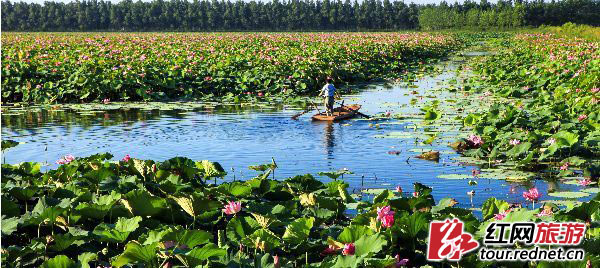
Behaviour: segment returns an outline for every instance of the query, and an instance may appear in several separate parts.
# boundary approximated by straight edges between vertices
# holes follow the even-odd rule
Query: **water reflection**
[[[335,142],[334,127],[334,123],[332,122],[320,122],[324,127],[324,140],[325,150],[327,155],[327,159],[331,160],[334,159],[334,150]]]

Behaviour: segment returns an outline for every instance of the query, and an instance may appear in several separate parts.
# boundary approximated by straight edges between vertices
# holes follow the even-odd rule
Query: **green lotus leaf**
[[[38,188],[34,186],[29,186],[31,187],[14,187],[9,190],[10,194],[17,199],[21,201],[28,201],[38,192]]]
[[[6,219],[3,215],[2,217],[1,224],[1,233],[4,235],[10,235],[17,230],[18,225],[21,223],[21,219],[17,217],[7,218]]]
[[[131,218],[119,218],[115,224],[111,224],[103,223],[97,225],[93,231],[93,234],[99,237],[101,241],[116,243],[122,243],[126,240],[130,233],[136,230],[139,226],[139,224],[142,220],[142,218],[138,216]]]
[[[298,218],[292,222],[287,226],[283,236],[283,240],[289,243],[296,244],[305,243],[309,235],[309,233],[313,226],[315,218]]]
[[[1,150],[3,151],[10,148],[17,146],[20,143],[13,140],[2,140],[1,143]]]
[[[110,169],[106,168],[101,168],[97,170],[92,170],[84,174],[85,178],[92,183],[97,184],[100,182],[105,180],[113,176],[114,176],[114,174]]]
[[[497,198],[489,198],[483,203],[482,208],[482,212],[484,221],[493,218],[495,214],[497,214],[501,213],[505,211],[509,208],[509,204],[505,201],[496,199]]]
[[[596,194],[600,193],[600,188],[587,188],[580,191],[582,192],[592,194]]]
[[[253,233],[242,240],[243,244],[251,248],[257,248],[257,247],[266,252],[269,252],[275,248],[280,246],[281,242],[279,237],[272,232],[267,229],[258,229]]]
[[[218,189],[222,194],[238,197],[242,197],[250,195],[252,191],[251,187],[241,182],[233,182],[231,183],[226,183],[219,185]]]
[[[563,146],[572,146],[577,143],[579,139],[579,135],[578,134],[566,131],[560,131],[555,134],[552,136],[556,139],[556,143],[557,143]]]
[[[351,268],[360,267],[360,266],[362,262],[363,261],[361,257],[354,255],[347,256],[339,255],[341,256],[337,256],[334,260],[335,263],[330,267],[335,268]]]
[[[452,198],[444,198],[440,200],[437,205],[433,206],[431,210],[431,213],[435,214],[444,209],[448,207],[452,207],[458,202]]]
[[[251,234],[255,231],[261,227],[256,220],[251,217],[246,216],[244,217],[235,217],[230,221],[228,223],[226,229],[226,234],[229,240],[235,242],[239,242],[246,237]]]
[[[208,243],[202,247],[197,247],[186,253],[182,257],[187,267],[194,267],[201,266],[208,260],[217,257],[223,257],[227,255],[227,250],[219,248],[218,246],[212,243]]]
[[[151,267],[158,266],[156,254],[158,250],[157,244],[143,245],[140,244],[136,241],[132,241],[127,244],[123,253],[116,258],[111,264],[116,267],[121,267],[130,264],[141,264],[147,267]]]
[[[38,200],[38,202],[34,208],[32,212],[32,219],[34,224],[38,224],[47,221],[51,224],[55,222],[58,216],[59,216],[66,210],[65,207],[68,207],[69,200],[65,199],[61,201],[51,198],[44,196]]]
[[[350,225],[352,226],[345,227],[341,233],[339,235],[336,240],[343,243],[352,243],[356,241],[360,238],[365,235],[369,235],[373,234],[373,230],[369,229],[367,226],[359,225]]]
[[[284,181],[294,186],[300,190],[302,192],[306,192],[306,193],[315,191],[322,188],[325,185],[320,181],[315,179],[312,175],[308,174],[304,174],[306,175],[298,175],[291,178],[288,178]]]
[[[507,152],[507,156],[508,155],[512,157],[516,157],[528,152],[532,145],[532,143],[528,142],[524,142],[515,146]]]
[[[152,195],[148,192],[140,189],[136,190],[132,190],[123,196],[124,200],[124,204],[131,213],[136,216],[155,216],[161,213],[169,207],[165,199]]]
[[[1,199],[1,213],[3,216],[12,217],[18,216],[21,214],[19,206],[14,202],[2,196]]]
[[[111,210],[112,206],[113,205],[103,205],[95,203],[81,203],[75,207],[75,209],[80,215],[89,218],[96,219],[100,220],[104,218],[109,211]]]
[[[183,195],[175,197],[175,196],[172,197],[181,208],[192,217],[195,217],[203,213],[208,211],[212,211],[222,207],[221,203],[215,200],[209,200],[208,198],[195,194],[189,195]]]
[[[425,236],[428,228],[429,223],[431,220],[431,214],[420,212],[415,212],[409,215],[405,212],[403,212],[402,215],[399,215],[395,218],[398,218],[397,223],[393,228],[392,232],[397,232],[401,239],[407,239],[407,241],[414,241],[414,239],[419,238]]]
[[[189,248],[193,248],[198,245],[207,243],[213,239],[213,235],[205,231],[199,230],[180,230],[178,231],[170,232],[165,235],[162,239],[162,241],[176,241],[180,245],[184,245]]]
[[[78,256],[78,264],[80,268],[90,268],[89,263],[90,262],[96,260],[98,257],[96,253],[88,252],[84,252]]]
[[[56,252],[60,252],[66,249],[74,243],[78,238],[68,233],[64,234],[58,234],[53,236],[53,244],[48,248],[51,250]]]
[[[548,197],[549,196],[574,199],[579,198],[590,196],[590,194],[589,193],[581,192],[573,192],[565,191],[563,192],[556,192],[548,193]]]
[[[362,257],[370,257],[375,254],[381,251],[384,246],[387,245],[387,241],[383,235],[379,234],[375,234],[371,235],[364,235],[354,242],[355,248],[355,255]]]
[[[394,197],[394,195],[392,191],[386,189],[380,193],[373,199],[373,203],[376,204],[384,202]]]
[[[223,177],[227,174],[220,164],[217,162],[212,162],[207,160],[203,160],[200,162],[204,175],[205,178],[222,177]]]
[[[322,208],[314,209],[314,208],[309,210],[311,211],[314,217],[321,220],[325,220],[329,219],[335,215],[335,211],[330,210],[328,209]]]
[[[78,268],[78,267],[77,263],[66,256],[64,255],[59,255],[44,262],[41,266],[43,268]]]

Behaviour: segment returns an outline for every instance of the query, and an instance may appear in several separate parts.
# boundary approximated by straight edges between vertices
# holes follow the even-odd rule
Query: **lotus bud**
[[[155,173],[157,172],[157,168],[156,164],[153,164],[151,168],[152,172]]]

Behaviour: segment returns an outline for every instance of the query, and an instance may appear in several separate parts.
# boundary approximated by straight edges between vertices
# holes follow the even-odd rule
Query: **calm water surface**
[[[405,115],[405,119],[382,121],[354,120],[337,123],[311,122],[309,114],[292,121],[289,117],[299,111],[289,109],[267,108],[256,110],[236,110],[218,113],[213,111],[139,110],[101,112],[94,115],[44,111],[26,115],[3,115],[2,139],[15,139],[24,143],[8,151],[3,157],[5,163],[32,161],[48,162],[51,168],[57,159],[66,154],[85,156],[102,152],[111,152],[117,160],[129,153],[134,158],[161,160],[182,156],[197,160],[207,159],[220,162],[229,173],[227,178],[251,178],[257,174],[246,166],[271,162],[272,156],[278,165],[275,176],[280,179],[295,175],[347,168],[355,173],[344,177],[356,193],[362,188],[394,188],[399,185],[408,192],[412,192],[412,182],[420,182],[434,188],[433,194],[436,200],[446,197],[455,198],[462,207],[480,207],[483,201],[490,197],[502,198],[510,202],[521,202],[523,191],[535,185],[544,194],[548,189],[578,191],[579,186],[536,180],[524,183],[511,183],[501,180],[480,179],[477,186],[469,186],[467,180],[453,180],[436,178],[441,174],[470,174],[476,166],[465,165],[453,159],[459,156],[446,145],[460,134],[457,127],[423,127],[418,106],[436,99],[442,102],[462,99],[462,95],[440,90],[443,86],[457,78],[457,63],[450,61],[439,65],[441,73],[421,77],[411,88],[406,85],[374,85],[354,96],[346,96],[345,103],[358,103],[363,105],[362,113],[371,114],[389,112]],[[415,149],[436,149],[442,152],[439,163],[413,158],[419,154]],[[439,134],[433,145],[421,145],[423,132],[432,130]],[[404,138],[375,138],[390,132],[405,132]],[[465,193],[474,189],[476,193],[472,199]],[[410,104],[415,97],[418,104]],[[390,151],[400,152],[393,155]],[[320,177],[324,182],[329,179]]]

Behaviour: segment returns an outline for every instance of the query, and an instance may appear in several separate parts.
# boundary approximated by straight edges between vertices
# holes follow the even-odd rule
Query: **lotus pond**
[[[290,116],[303,110],[285,102],[255,102],[247,104],[221,102],[99,103],[6,107],[2,109],[2,139],[21,143],[3,151],[2,182],[2,262],[25,266],[67,267],[144,265],[148,267],[168,266],[251,267],[378,267],[421,266],[427,264],[424,255],[429,220],[457,217],[466,222],[466,229],[479,239],[488,221],[585,221],[590,226],[582,247],[587,251],[586,261],[571,263],[578,268],[587,262],[600,265],[598,255],[600,208],[597,178],[594,169],[598,162],[588,142],[598,128],[593,106],[586,108],[585,127],[564,124],[563,132],[581,129],[574,143],[553,129],[539,135],[557,139],[556,152],[541,159],[548,145],[527,135],[510,137],[516,132],[506,121],[491,119],[499,105],[527,105],[531,101],[515,102],[516,95],[503,93],[523,85],[493,84],[496,80],[481,66],[486,59],[501,68],[509,42],[503,38],[477,46],[396,82],[366,84],[344,96],[344,102],[364,105],[361,111],[374,117],[369,120],[363,118],[337,123],[316,123],[307,116],[291,121]],[[377,220],[377,209],[388,205],[394,213],[390,222]],[[534,204],[524,199],[524,193],[534,187],[542,194]],[[473,253],[458,264],[473,268],[478,261]],[[546,268],[553,264],[541,262],[529,265]],[[504,135],[492,135],[492,127]],[[495,264],[479,263],[483,268]]]
[[[354,120],[338,123],[311,122],[308,114],[296,121],[289,118],[300,111],[288,106],[267,104],[230,105],[215,103],[178,103],[96,104],[64,105],[6,109],[2,118],[2,134],[4,139],[12,139],[23,143],[5,153],[2,159],[8,163],[34,161],[48,164],[43,169],[57,167],[56,160],[65,155],[86,156],[101,152],[108,152],[120,158],[126,155],[136,158],[163,160],[178,156],[216,161],[227,167],[230,179],[244,180],[256,175],[248,166],[271,162],[273,157],[278,165],[276,178],[283,178],[299,174],[323,172],[345,168],[354,173],[343,176],[353,194],[368,189],[394,189],[398,186],[410,188],[413,182],[418,181],[433,187],[435,198],[454,197],[460,206],[478,208],[488,197],[500,197],[511,202],[523,202],[522,192],[536,185],[541,191],[576,192],[590,189],[555,180],[547,181],[534,179],[544,177],[543,173],[522,172],[513,169],[514,162],[508,161],[498,169],[485,169],[486,161],[463,157],[447,145],[460,137],[466,137],[470,133],[460,130],[461,124],[453,118],[481,108],[477,94],[466,98],[460,93],[446,89],[462,87],[458,81],[468,76],[457,67],[467,58],[457,57],[450,61],[437,65],[435,74],[421,74],[410,83],[401,82],[367,86],[357,95],[346,95],[345,103],[362,103],[364,113],[380,116],[379,120]],[[422,109],[435,102],[444,115],[431,122],[425,121]],[[436,161],[417,160],[416,156],[428,151],[440,151],[440,159]],[[473,186],[473,170],[481,172]],[[576,194],[585,200],[594,193]],[[326,176],[318,176],[323,182],[331,179]],[[475,196],[466,195],[470,190],[475,190]],[[569,181],[577,179],[575,175]]]

